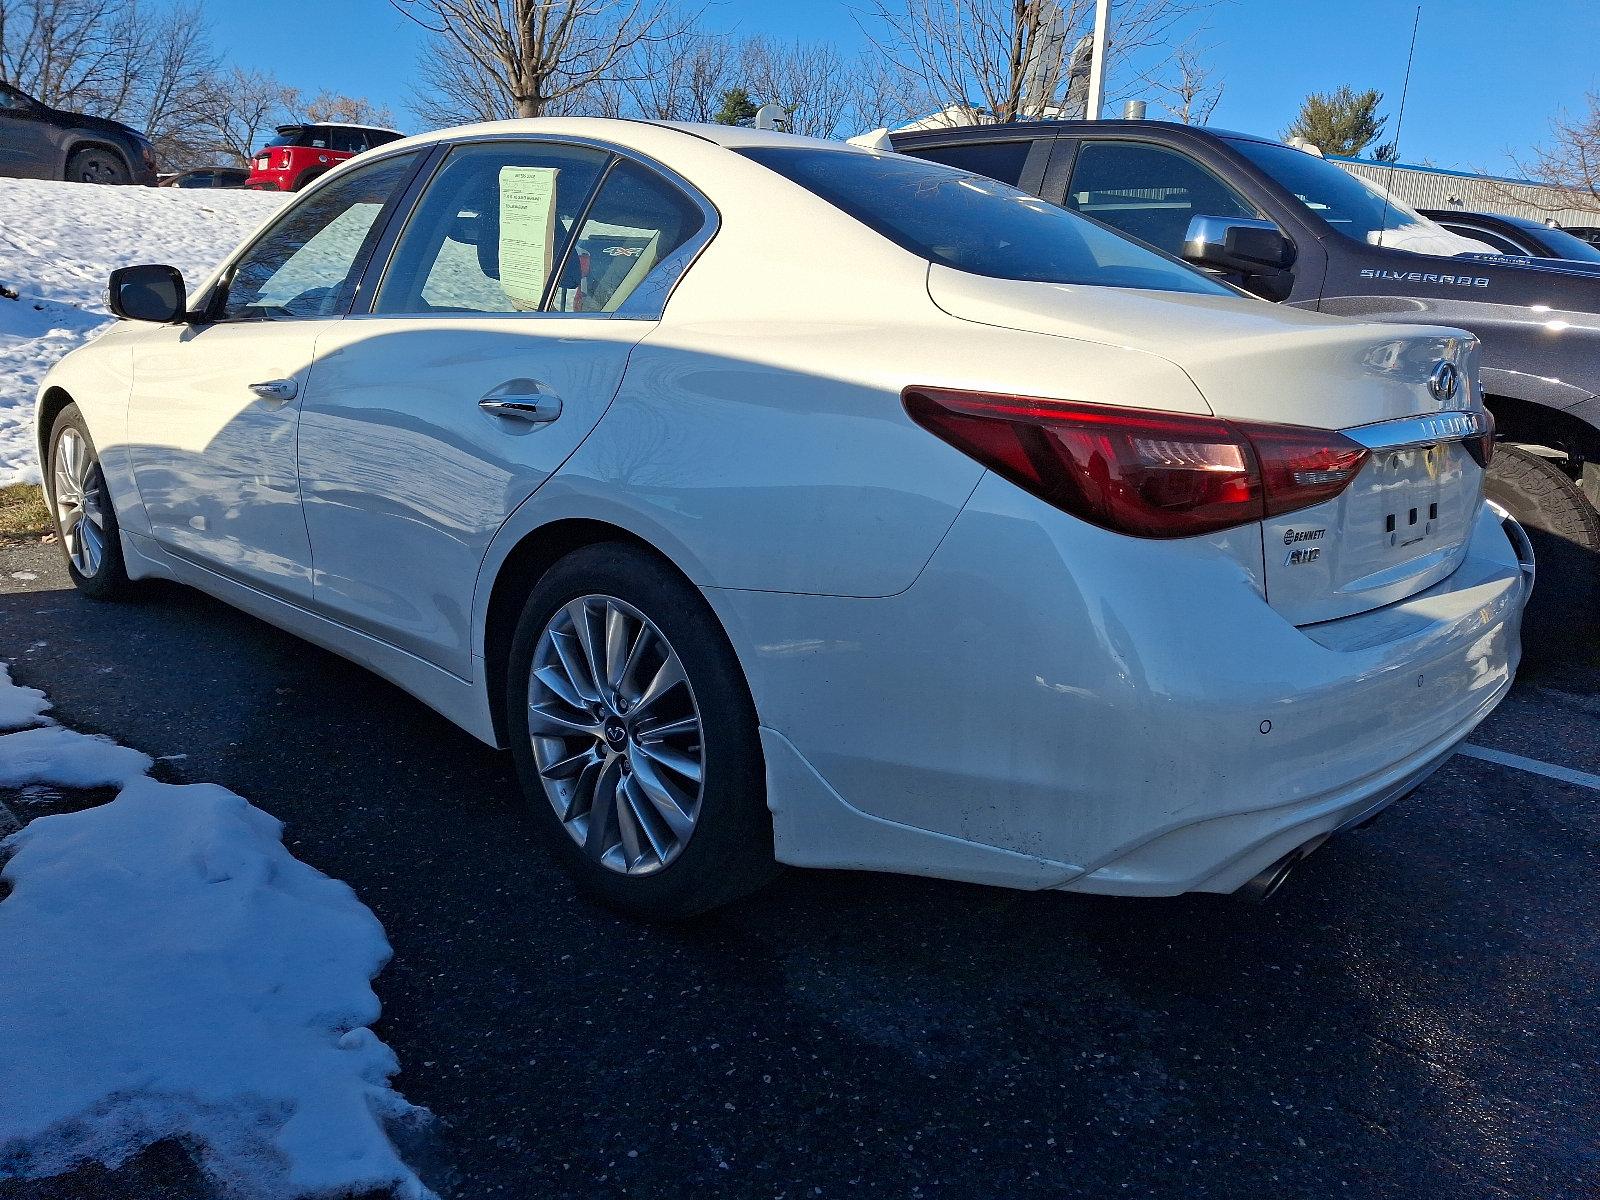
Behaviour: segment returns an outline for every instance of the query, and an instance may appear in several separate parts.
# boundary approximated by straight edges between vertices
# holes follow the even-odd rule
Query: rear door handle
[[[297,382],[292,378],[285,378],[250,384],[249,389],[259,398],[267,401],[281,403],[293,400],[297,394],[298,388]]]

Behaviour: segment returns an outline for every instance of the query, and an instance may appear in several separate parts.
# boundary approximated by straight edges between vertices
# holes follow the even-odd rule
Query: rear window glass
[[[1101,226],[992,179],[902,155],[791,147],[754,147],[741,152],[828,201],[894,243],[931,262],[973,274],[1016,280],[1232,295],[1236,293],[1193,268],[1137,244]]]
[[[909,148],[903,152],[911,156],[935,162],[988,177],[1013,186],[1019,185],[1033,143],[1029,141],[979,141],[923,148]]]

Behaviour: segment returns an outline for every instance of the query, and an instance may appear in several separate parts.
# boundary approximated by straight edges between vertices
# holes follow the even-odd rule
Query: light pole
[[[1111,0],[1096,0],[1096,9],[1090,67],[1089,87],[1084,118],[1091,120],[1099,119],[1104,90],[1104,78],[1108,19]]]

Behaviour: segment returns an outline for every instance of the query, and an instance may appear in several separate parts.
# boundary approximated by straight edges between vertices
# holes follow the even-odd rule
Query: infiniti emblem
[[[1428,381],[1428,388],[1434,399],[1442,405],[1448,404],[1456,395],[1459,385],[1459,370],[1452,362],[1441,361],[1435,367]]]

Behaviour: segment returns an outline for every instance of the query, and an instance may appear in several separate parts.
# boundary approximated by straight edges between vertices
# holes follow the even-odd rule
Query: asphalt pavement
[[[487,749],[378,678],[201,595],[153,584],[134,603],[96,604],[71,592],[54,545],[0,551],[0,652],[18,682],[47,690],[60,720],[160,756],[165,778],[223,783],[285,821],[295,855],[351,885],[384,924],[396,955],[375,984],[385,1011],[376,1028],[404,1064],[396,1086],[439,1120],[408,1154],[443,1197],[1519,1197],[1600,1195],[1600,901],[1596,886],[1600,791],[1461,756],[1373,825],[1329,842],[1267,906],[1208,896],[1136,901],[1022,893],[899,877],[791,870],[757,898],[682,928],[637,925],[580,902],[535,842],[505,755]],[[1600,775],[1600,672],[1550,655],[1476,735],[1477,744]],[[0,1200],[149,1200],[207,1194],[184,1146],[163,1143],[120,1168],[0,1187]]]

